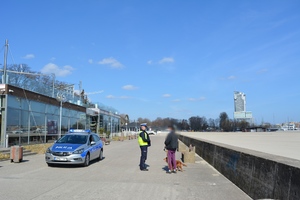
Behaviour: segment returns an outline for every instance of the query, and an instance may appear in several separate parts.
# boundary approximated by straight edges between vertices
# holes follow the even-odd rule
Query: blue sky
[[[261,123],[262,120],[277,123],[289,120],[300,121],[300,2],[290,0],[282,1],[270,0],[229,1],[169,0],[163,1],[155,0],[151,1],[79,0],[61,0],[43,1],[33,0],[21,1],[12,0],[1,2],[0,23],[0,42],[8,38],[14,61],[9,58],[9,64],[27,63],[32,69],[46,73],[55,72],[59,80],[66,81],[78,85],[81,79],[86,92],[105,90],[100,94],[90,95],[91,100],[115,107],[122,113],[128,113],[132,120],[142,117],[153,119],[157,117],[172,117],[182,119],[196,115],[217,118],[223,110],[233,117],[233,90],[241,91],[247,94],[247,110],[252,111],[257,123]]]

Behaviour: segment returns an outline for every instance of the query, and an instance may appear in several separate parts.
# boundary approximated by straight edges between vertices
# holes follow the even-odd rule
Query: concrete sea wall
[[[299,161],[254,151],[222,144],[191,138],[186,136],[180,135],[179,138],[184,144],[188,146],[191,144],[196,147],[196,153],[246,193],[253,199],[269,199],[292,200],[300,200],[300,168]]]

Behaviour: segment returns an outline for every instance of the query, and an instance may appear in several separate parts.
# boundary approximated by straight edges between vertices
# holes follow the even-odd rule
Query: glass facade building
[[[107,132],[116,133],[120,131],[120,117],[115,113],[102,110],[98,113],[96,118],[91,113],[87,112],[88,108],[68,102],[62,103],[62,105],[54,98],[22,89],[11,85],[2,84],[0,85],[1,99],[1,130],[0,147],[8,147],[12,145],[38,143],[52,142],[58,139],[59,135],[64,135],[70,128],[79,129],[93,129],[93,127],[97,127],[96,131],[102,128]],[[60,110],[62,111],[60,115]]]
[[[7,95],[7,109],[6,128],[6,132],[9,136],[9,145],[17,144],[21,143],[21,144],[25,143],[29,144],[31,140],[32,141],[44,142],[50,139],[57,139],[59,131],[60,107],[58,106],[32,100],[28,100],[20,97],[16,97],[12,95]],[[79,129],[87,129],[87,122],[86,113],[82,110],[75,110],[68,108],[62,107],[62,115],[61,134],[66,133],[70,128]]]
[[[112,135],[111,136],[120,132],[121,130],[120,124],[121,122],[120,116],[116,113],[118,112],[110,111],[103,110],[102,108],[99,108],[97,104],[96,104],[95,108],[87,108],[87,116],[89,117],[90,123],[90,129],[94,132],[102,132],[99,130],[101,130],[106,133],[112,133]]]

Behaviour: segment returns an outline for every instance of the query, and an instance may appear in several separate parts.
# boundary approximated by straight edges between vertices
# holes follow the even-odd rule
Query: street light
[[[110,111],[111,116],[110,117],[110,127],[111,139],[112,137],[112,113]]]
[[[100,125],[100,119],[101,115],[100,112],[100,108],[98,112],[97,121],[96,131],[99,135],[100,131],[99,133]]]
[[[58,91],[56,99],[60,102],[60,114],[59,123],[59,127],[58,138],[60,138],[62,134],[61,135],[62,121],[62,106],[65,101],[66,103],[66,99],[65,95],[59,92]]]

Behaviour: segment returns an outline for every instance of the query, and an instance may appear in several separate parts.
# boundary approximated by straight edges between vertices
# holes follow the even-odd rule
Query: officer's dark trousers
[[[147,160],[147,154],[148,146],[140,146],[141,151],[140,164],[140,170],[146,169],[145,161]]]

